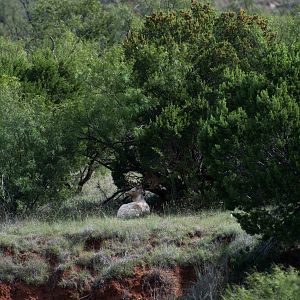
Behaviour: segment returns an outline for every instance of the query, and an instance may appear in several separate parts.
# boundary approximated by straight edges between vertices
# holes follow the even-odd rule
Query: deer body
[[[122,205],[119,209],[117,213],[117,217],[125,219],[126,218],[131,218],[138,217],[146,215],[150,213],[150,208],[146,201],[145,200],[142,189],[134,188],[127,192],[126,191],[126,195],[131,197],[133,201],[127,204]]]

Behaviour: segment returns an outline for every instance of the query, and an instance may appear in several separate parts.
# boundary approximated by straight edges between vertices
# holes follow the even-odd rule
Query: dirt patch
[[[174,283],[176,283],[176,279],[174,282],[172,274],[170,274],[166,271],[157,269],[155,269],[145,273],[142,277],[142,289],[145,293],[146,294],[151,295],[155,295],[157,299],[158,298],[163,299],[170,297],[174,298],[175,296],[176,287]]]
[[[176,277],[180,279],[181,294],[180,296],[184,294],[184,293],[191,285],[193,283],[197,280],[197,277],[195,268],[192,266],[189,266],[185,267],[178,267],[174,270],[176,270],[176,274],[178,274]]]
[[[59,259],[57,255],[53,253],[46,253],[46,258],[51,269],[55,269],[55,268],[59,263]]]
[[[81,298],[77,291],[64,289],[60,288],[56,288],[51,291],[46,286],[42,286],[38,287],[28,285],[23,283],[16,283],[12,285],[4,284],[0,284],[0,300],[76,300]]]
[[[134,276],[121,280],[112,280],[104,284],[96,290],[94,292],[92,299],[113,300],[129,299],[132,300],[149,300],[158,298],[163,299],[169,296],[176,298],[181,297],[186,289],[188,289],[195,280],[196,276],[194,268],[190,267],[182,268],[178,267],[171,269],[143,269],[138,266],[135,270]]]
[[[46,300],[51,299],[49,294],[47,292],[43,287],[36,287],[30,286],[20,283],[19,284],[15,284],[13,287],[13,291],[12,298],[14,300],[22,300],[20,299],[27,300],[38,300],[42,299]]]
[[[15,255],[15,252],[13,248],[12,247],[0,246],[0,250],[4,255],[5,256],[11,256],[11,257]]]
[[[0,284],[0,300],[14,300],[11,297],[12,287],[9,285],[4,284]]]
[[[145,299],[141,297],[143,297],[142,284],[141,285],[143,275],[146,271],[142,267],[137,267],[134,271],[134,276],[120,280],[114,280],[114,279],[104,283],[98,288],[94,291],[92,299],[114,300],[123,299]]]
[[[99,251],[101,248],[103,244],[103,242],[107,239],[104,239],[100,237],[90,237],[85,240],[84,249],[86,251]]]

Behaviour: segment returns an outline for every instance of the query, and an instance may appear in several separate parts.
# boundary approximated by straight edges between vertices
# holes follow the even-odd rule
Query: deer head
[[[125,195],[131,197],[133,201],[144,201],[144,191],[142,187],[135,187],[125,193]]]

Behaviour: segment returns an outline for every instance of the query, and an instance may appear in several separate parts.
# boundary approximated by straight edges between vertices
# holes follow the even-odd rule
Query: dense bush
[[[227,207],[231,209],[237,208],[241,211],[235,214],[243,227],[250,233],[262,233],[267,237],[275,236],[293,243],[300,239],[299,172],[299,134],[300,130],[299,99],[299,46],[288,48],[284,45],[275,43],[266,50],[264,58],[260,59],[260,66],[247,72],[237,69],[228,71],[220,89],[225,97],[216,104],[200,133],[199,137],[209,164],[209,169],[215,180],[216,188],[226,201]]]
[[[246,300],[270,299],[271,300],[280,299],[284,300],[297,299],[300,297],[300,279],[299,272],[294,269],[283,270],[278,267],[274,267],[274,268],[270,274],[258,273],[254,273],[248,276],[246,283],[246,286],[240,287],[236,287],[227,291],[223,298],[225,300],[237,300],[241,299]]]

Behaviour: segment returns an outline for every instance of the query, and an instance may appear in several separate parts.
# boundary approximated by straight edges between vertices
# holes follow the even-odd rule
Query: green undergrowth
[[[216,262],[225,256],[237,256],[245,249],[251,250],[256,245],[256,239],[245,234],[235,220],[228,212],[214,211],[207,211],[196,215],[174,216],[162,216],[152,215],[144,219],[121,220],[113,217],[107,218],[99,218],[93,217],[82,220],[62,221],[53,223],[37,221],[26,221],[1,225],[0,246],[0,281],[9,281],[20,280],[32,284],[46,283],[54,272],[59,272],[64,275],[58,283],[60,287],[83,289],[87,285],[99,286],[104,282],[112,278],[119,278],[133,276],[135,267],[170,268],[176,266],[194,266],[203,262]]]
[[[284,300],[293,300],[300,299],[300,276],[299,271],[292,268],[285,270],[277,266],[276,265],[270,273],[260,273],[256,272],[248,276],[244,286],[235,286],[227,290],[222,300],[256,300],[260,299],[277,300],[277,299]]]

